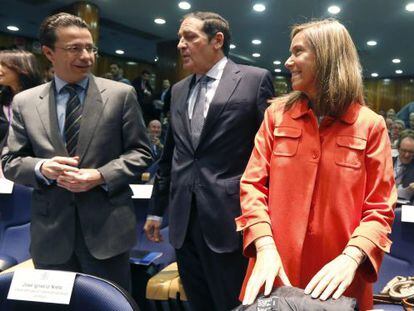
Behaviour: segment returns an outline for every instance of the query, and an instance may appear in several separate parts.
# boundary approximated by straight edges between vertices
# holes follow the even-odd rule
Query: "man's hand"
[[[160,221],[151,219],[147,219],[144,226],[144,230],[146,235],[149,240],[154,242],[158,242],[162,241],[162,237],[160,233],[160,229],[161,223]]]
[[[40,170],[43,176],[51,180],[56,180],[59,176],[65,172],[76,172],[79,170],[77,167],[79,163],[79,156],[73,157],[65,157],[57,156],[47,160],[41,165]]]
[[[265,285],[264,295],[270,295],[275,279],[278,275],[284,285],[291,286],[291,284],[285,272],[278,252],[272,237],[268,236],[258,238],[255,242],[257,252],[256,257],[256,261],[251,275],[248,281],[243,301],[243,305],[249,305],[253,303],[257,296],[263,284]]]
[[[96,169],[79,169],[76,172],[70,171],[65,172],[58,177],[57,182],[58,186],[66,189],[71,192],[84,192],[104,183],[104,180],[100,172]]]

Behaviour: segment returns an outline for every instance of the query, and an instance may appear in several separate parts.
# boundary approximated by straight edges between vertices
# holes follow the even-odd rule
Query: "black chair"
[[[76,311],[139,311],[137,304],[125,290],[115,284],[103,279],[85,274],[77,273],[69,306],[67,305],[11,300],[7,300],[8,293],[13,276],[13,272],[10,273],[0,274],[0,311],[53,311],[67,311],[65,310]]]

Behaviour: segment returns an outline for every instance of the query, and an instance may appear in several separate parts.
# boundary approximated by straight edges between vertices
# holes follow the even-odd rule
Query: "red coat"
[[[244,254],[250,258],[249,266],[242,290],[241,298],[255,262],[254,239],[268,235],[273,236],[282,260],[283,265],[292,285],[304,288],[315,274],[327,263],[342,253],[347,244],[357,246],[367,254],[367,258],[358,269],[354,280],[344,295],[357,298],[361,311],[372,307],[372,284],[376,279],[384,252],[389,252],[391,242],[388,238],[394,216],[393,210],[397,197],[394,181],[390,143],[383,118],[364,106],[354,103],[342,117],[337,120],[325,118],[318,127],[317,119],[305,100],[301,100],[285,113],[281,102],[272,104],[266,112],[264,120],[256,136],[254,149],[241,182],[241,199],[242,215],[236,219],[237,228],[244,231]]]

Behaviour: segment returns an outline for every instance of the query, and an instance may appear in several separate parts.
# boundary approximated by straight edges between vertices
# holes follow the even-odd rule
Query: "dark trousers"
[[[131,291],[131,275],[129,261],[129,252],[122,253],[116,256],[103,260],[97,259],[91,255],[86,245],[79,221],[77,216],[76,227],[75,249],[73,253],[67,262],[60,264],[42,264],[34,261],[35,269],[40,269],[57,270],[79,272],[99,277],[113,282],[122,287],[129,292]]]
[[[229,253],[216,253],[209,248],[204,239],[198,219],[197,210],[193,203],[189,225],[185,241],[181,249],[176,249],[177,262],[179,273],[192,310],[194,311],[213,310],[229,310],[241,304],[238,299],[247,266],[247,259],[243,257],[241,249],[235,252]]]

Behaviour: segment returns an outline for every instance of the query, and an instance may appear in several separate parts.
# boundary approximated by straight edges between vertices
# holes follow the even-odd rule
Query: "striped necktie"
[[[66,144],[66,148],[70,156],[75,156],[79,133],[80,128],[80,124],[82,116],[82,109],[79,97],[77,91],[78,86],[74,84],[68,84],[63,87],[69,94],[69,98],[67,102],[66,109],[64,132]]]
[[[206,96],[207,90],[207,83],[213,79],[205,75],[199,79],[198,83],[198,87],[197,94],[194,105],[193,112],[191,120],[191,132],[192,142],[195,149],[198,145],[199,141],[204,124],[205,119],[204,114],[205,106],[207,98]]]

